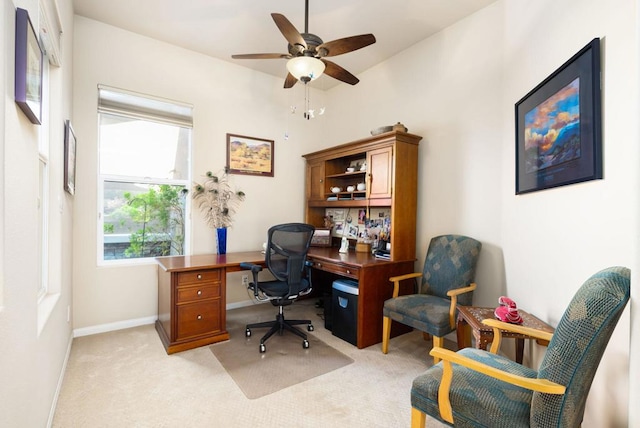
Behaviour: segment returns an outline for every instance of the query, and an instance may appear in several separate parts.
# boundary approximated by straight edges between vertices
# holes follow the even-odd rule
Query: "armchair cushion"
[[[501,381],[461,366],[456,366],[450,390],[450,398],[453,410],[453,416],[456,426],[465,427],[491,426],[496,427],[529,427],[529,411],[533,393],[528,390],[517,386],[506,384]],[[442,376],[442,363],[439,363],[423,374],[414,379],[411,394],[411,406],[420,409],[426,413],[446,422],[439,418],[438,395],[438,390]],[[530,378],[536,378],[538,372],[502,356],[473,348],[466,348],[457,352],[461,355],[510,373]]]
[[[449,321],[449,312],[451,304],[450,299],[426,294],[415,294],[411,295],[400,296],[386,301],[383,308],[383,315],[401,323],[424,332],[428,332],[441,338],[452,331]]]

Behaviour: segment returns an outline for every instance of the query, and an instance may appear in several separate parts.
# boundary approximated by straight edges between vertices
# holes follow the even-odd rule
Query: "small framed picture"
[[[235,174],[254,175],[274,177],[274,141],[264,139],[232,134],[227,134],[227,166],[230,173]]]
[[[64,189],[73,196],[75,192],[76,164],[76,148],[77,142],[75,134],[69,120],[65,120],[64,143]]]

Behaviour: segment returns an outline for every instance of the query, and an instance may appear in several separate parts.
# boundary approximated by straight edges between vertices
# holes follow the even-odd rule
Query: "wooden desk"
[[[357,348],[363,348],[382,342],[382,314],[384,301],[392,297],[393,291],[393,285],[388,279],[393,276],[414,272],[414,265],[415,259],[390,261],[378,259],[366,252],[361,253],[351,251],[344,254],[340,253],[336,247],[312,247],[308,253],[308,259],[313,262],[312,281],[316,289],[322,282],[325,287],[331,287],[332,281],[341,277],[346,277],[358,281],[359,287],[357,317]],[[396,336],[412,330],[400,323],[393,323],[391,335]],[[410,280],[401,285],[400,294],[407,294],[413,291],[413,284]]]
[[[168,354],[198,347],[229,339],[229,334],[226,329],[226,273],[241,270],[239,266],[241,262],[249,262],[264,265],[264,255],[259,251],[251,252],[229,253],[225,255],[205,255],[158,257],[158,319],[154,325]]]
[[[155,326],[168,354],[169,354],[230,339],[226,327],[226,273],[241,270],[239,265],[242,261],[265,265],[264,254],[256,251],[221,255],[172,256],[155,258],[158,263],[158,319]],[[382,312],[384,301],[392,297],[393,285],[388,281],[388,277],[414,272],[414,260],[389,261],[377,259],[369,253],[339,253],[337,248],[324,248],[312,247],[308,253],[309,260],[313,262],[312,279],[314,288],[331,287],[332,281],[341,277],[351,278],[359,282],[357,325],[357,347],[362,348],[381,342],[382,334]],[[409,328],[399,323],[393,323],[392,337],[407,332]],[[411,284],[401,285],[401,294],[409,293],[413,289]]]
[[[476,342],[476,348],[486,350],[488,344],[493,341],[493,328],[482,323],[482,320],[495,318],[494,314],[495,308],[485,308],[469,306],[458,306],[457,331],[457,339],[459,349],[471,346],[471,338],[470,333],[472,332]],[[523,319],[523,326],[554,333],[554,328],[528,313],[519,309],[518,311]],[[502,330],[502,338],[514,338],[516,341],[516,362],[522,364],[524,348],[524,339],[532,339],[532,337]],[[548,342],[540,340],[536,340],[539,345],[547,346]]]

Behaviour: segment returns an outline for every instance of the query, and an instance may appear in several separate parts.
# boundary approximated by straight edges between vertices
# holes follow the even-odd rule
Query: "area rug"
[[[235,309],[227,312],[227,327],[231,340],[209,346],[212,352],[248,399],[256,399],[340,368],[352,363],[354,360],[323,342],[312,332],[307,332],[310,348],[304,349],[302,345],[302,339],[286,331],[282,336],[274,335],[266,343],[266,353],[259,353],[260,338],[266,333],[267,329],[254,329],[250,338],[245,338],[245,324],[275,319],[277,309],[268,303],[247,308]],[[285,318],[294,319],[310,319],[309,314],[304,312],[304,307],[295,308],[295,304],[285,309]],[[316,329],[325,328],[313,320]],[[306,331],[305,325],[300,327]]]

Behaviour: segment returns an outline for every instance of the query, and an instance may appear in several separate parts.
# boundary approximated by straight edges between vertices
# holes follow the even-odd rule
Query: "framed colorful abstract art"
[[[516,195],[524,193],[602,178],[601,108],[600,39],[596,38],[515,104],[516,128]]]

